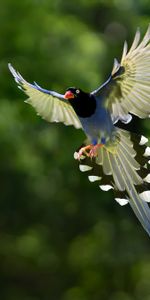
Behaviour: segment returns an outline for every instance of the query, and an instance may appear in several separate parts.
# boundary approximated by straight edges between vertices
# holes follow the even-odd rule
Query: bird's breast
[[[81,98],[77,98],[71,99],[70,103],[74,109],[79,118],[87,118],[92,116],[95,112],[97,107],[97,103],[95,97],[85,97]]]
[[[87,135],[93,138],[93,137],[95,138],[106,135],[107,137],[111,135],[114,128],[111,118],[109,113],[105,108],[97,106],[95,112],[90,117],[84,118],[80,118],[80,120],[82,124],[84,130]]]

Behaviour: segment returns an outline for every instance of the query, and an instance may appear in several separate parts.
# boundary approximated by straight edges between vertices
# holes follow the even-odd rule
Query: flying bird
[[[137,29],[132,45],[129,49],[125,40],[121,61],[119,62],[115,58],[112,71],[107,81],[95,90],[91,92],[86,92],[79,88],[72,87],[68,88],[64,94],[60,94],[54,91],[48,90],[41,87],[36,83],[30,84],[9,63],[9,69],[18,85],[28,96],[26,102],[32,105],[35,109],[38,115],[50,122],[62,122],[66,125],[72,125],[83,130],[87,138],[81,148],[74,153],[74,158],[78,161],[80,170],[87,173],[88,177],[91,182],[97,181],[100,188],[105,191],[113,189],[116,201],[121,205],[129,203],[140,222],[150,236],[150,210],[147,202],[150,202],[150,178],[149,169],[150,149],[146,144],[148,140],[146,137],[135,134],[117,127],[116,122],[120,121],[126,124],[132,120],[132,114],[137,116],[142,119],[150,117],[150,24],[142,40],[139,29]]]

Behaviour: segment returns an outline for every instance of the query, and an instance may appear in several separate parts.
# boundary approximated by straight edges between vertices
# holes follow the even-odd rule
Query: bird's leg
[[[85,154],[87,156],[91,158],[96,157],[98,154],[98,148],[102,147],[103,146],[105,145],[103,144],[97,144],[95,145],[92,144],[88,145],[84,147],[81,148],[78,153],[77,159],[80,160],[81,156]]]
[[[92,158],[97,156],[98,154],[98,149],[103,146],[105,145],[100,143],[99,144],[93,145],[92,146],[92,147],[89,153],[88,154],[89,157]]]
[[[80,149],[78,153],[77,159],[80,160],[81,156],[85,154],[87,156],[89,156],[89,151],[88,153],[89,149],[91,152],[91,148],[94,146],[91,144],[86,146],[85,146]]]

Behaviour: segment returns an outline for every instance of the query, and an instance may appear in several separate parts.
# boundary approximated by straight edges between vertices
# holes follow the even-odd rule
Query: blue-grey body
[[[101,101],[99,97],[98,100],[95,96],[96,102],[96,109],[94,114],[93,114],[89,117],[85,118],[79,117],[81,123],[83,127],[84,131],[93,144],[97,144],[98,142],[104,144],[109,140],[111,139],[112,135],[116,129],[113,124],[109,111],[104,107],[103,102],[103,98]]]

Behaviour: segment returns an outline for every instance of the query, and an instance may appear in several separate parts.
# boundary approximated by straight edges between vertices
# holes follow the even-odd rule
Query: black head
[[[96,106],[96,101],[94,97],[88,93],[83,92],[82,90],[74,87],[71,87],[66,90],[64,97],[64,98],[68,100],[71,105],[74,109],[77,115],[80,117],[84,118],[89,117],[95,112]]]
[[[85,93],[80,89],[73,87],[71,87],[67,89],[65,95],[64,94],[65,99],[71,100],[72,99],[77,98],[81,98],[87,93]]]

